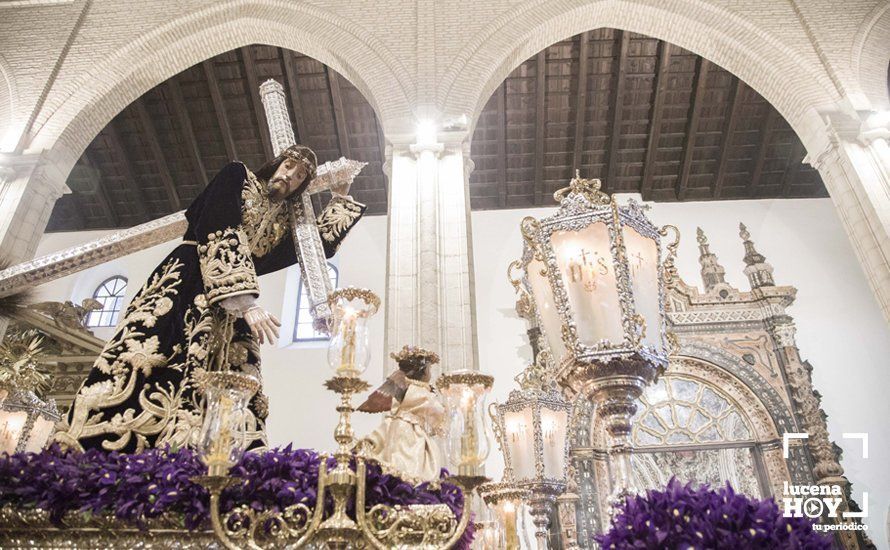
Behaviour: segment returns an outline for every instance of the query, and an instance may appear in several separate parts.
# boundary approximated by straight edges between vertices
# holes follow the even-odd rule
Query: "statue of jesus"
[[[138,452],[147,447],[169,445],[192,446],[204,420],[202,397],[196,386],[196,374],[208,361],[215,308],[222,308],[237,317],[226,363],[229,367],[261,378],[259,344],[276,342],[280,321],[255,303],[260,291],[256,277],[293,265],[298,262],[287,202],[290,197],[299,197],[315,177],[318,164],[313,150],[294,144],[254,173],[238,162],[231,162],[219,172],[186,211],[188,228],[181,243],[163,260],[131,302],[113,337],[109,340],[77,394],[54,439],[76,449],[99,448],[124,452]],[[348,181],[331,187],[332,199],[318,217],[317,224],[327,258],[333,256],[344,237],[362,215],[366,207],[348,197]],[[265,396],[260,393],[251,401],[248,423],[248,448],[265,446],[264,419],[269,409]]]

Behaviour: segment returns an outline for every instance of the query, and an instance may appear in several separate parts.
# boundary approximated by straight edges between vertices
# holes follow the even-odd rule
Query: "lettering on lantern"
[[[632,277],[636,277],[643,265],[644,258],[639,251],[634,252],[629,255],[628,262],[630,269]]]
[[[575,283],[581,283],[584,289],[589,292],[594,292],[597,288],[599,276],[609,275],[609,267],[606,259],[597,252],[590,253],[587,249],[582,248],[580,252],[575,256],[569,258],[568,265],[568,270],[570,282]]]

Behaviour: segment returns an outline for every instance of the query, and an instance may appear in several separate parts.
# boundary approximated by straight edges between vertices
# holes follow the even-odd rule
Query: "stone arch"
[[[736,12],[715,6],[687,0],[678,0],[668,3],[652,3],[639,0],[609,0],[580,4],[570,0],[529,0],[495,19],[457,54],[440,82],[438,100],[448,114],[468,113],[473,124],[496,87],[522,62],[553,43],[587,30],[607,27],[640,33],[667,41],[703,56],[740,77],[778,109],[799,135],[806,136],[805,128],[821,124],[815,109],[837,102],[842,96],[825,72],[812,68],[820,66],[815,58],[809,64],[802,54]],[[458,83],[469,83],[476,87],[457,91]],[[796,86],[785,86],[791,78]]]
[[[14,126],[16,122],[17,91],[12,70],[5,58],[0,54],[0,150],[7,148],[7,134]]]
[[[65,98],[55,110],[42,112],[35,123],[31,148],[51,150],[52,161],[66,174],[93,137],[123,108],[154,86],[193,65],[221,53],[249,44],[260,43],[299,51],[326,64],[347,78],[362,92],[379,115],[384,126],[410,111],[408,100],[413,85],[406,70],[383,45],[361,26],[304,3],[295,3],[282,0],[252,0],[248,2],[223,2],[173,20],[131,41],[128,45],[55,92],[54,96]]]
[[[851,62],[854,76],[858,81],[862,92],[870,104],[872,110],[890,109],[890,91],[888,91],[888,69],[890,69],[890,24],[890,3],[883,3],[875,8],[863,21],[856,33],[856,39],[853,45]]]

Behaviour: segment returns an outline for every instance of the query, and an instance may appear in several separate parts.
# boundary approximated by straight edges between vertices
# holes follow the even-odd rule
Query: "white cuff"
[[[237,316],[241,318],[246,311],[255,305],[256,297],[251,294],[243,294],[223,299],[220,301],[220,305],[228,312]]]

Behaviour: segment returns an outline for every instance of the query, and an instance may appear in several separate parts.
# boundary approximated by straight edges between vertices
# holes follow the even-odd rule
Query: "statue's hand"
[[[271,344],[275,344],[279,335],[279,328],[281,324],[277,318],[259,306],[253,306],[244,313],[244,319],[248,324],[252,334],[262,344],[267,341]]]

